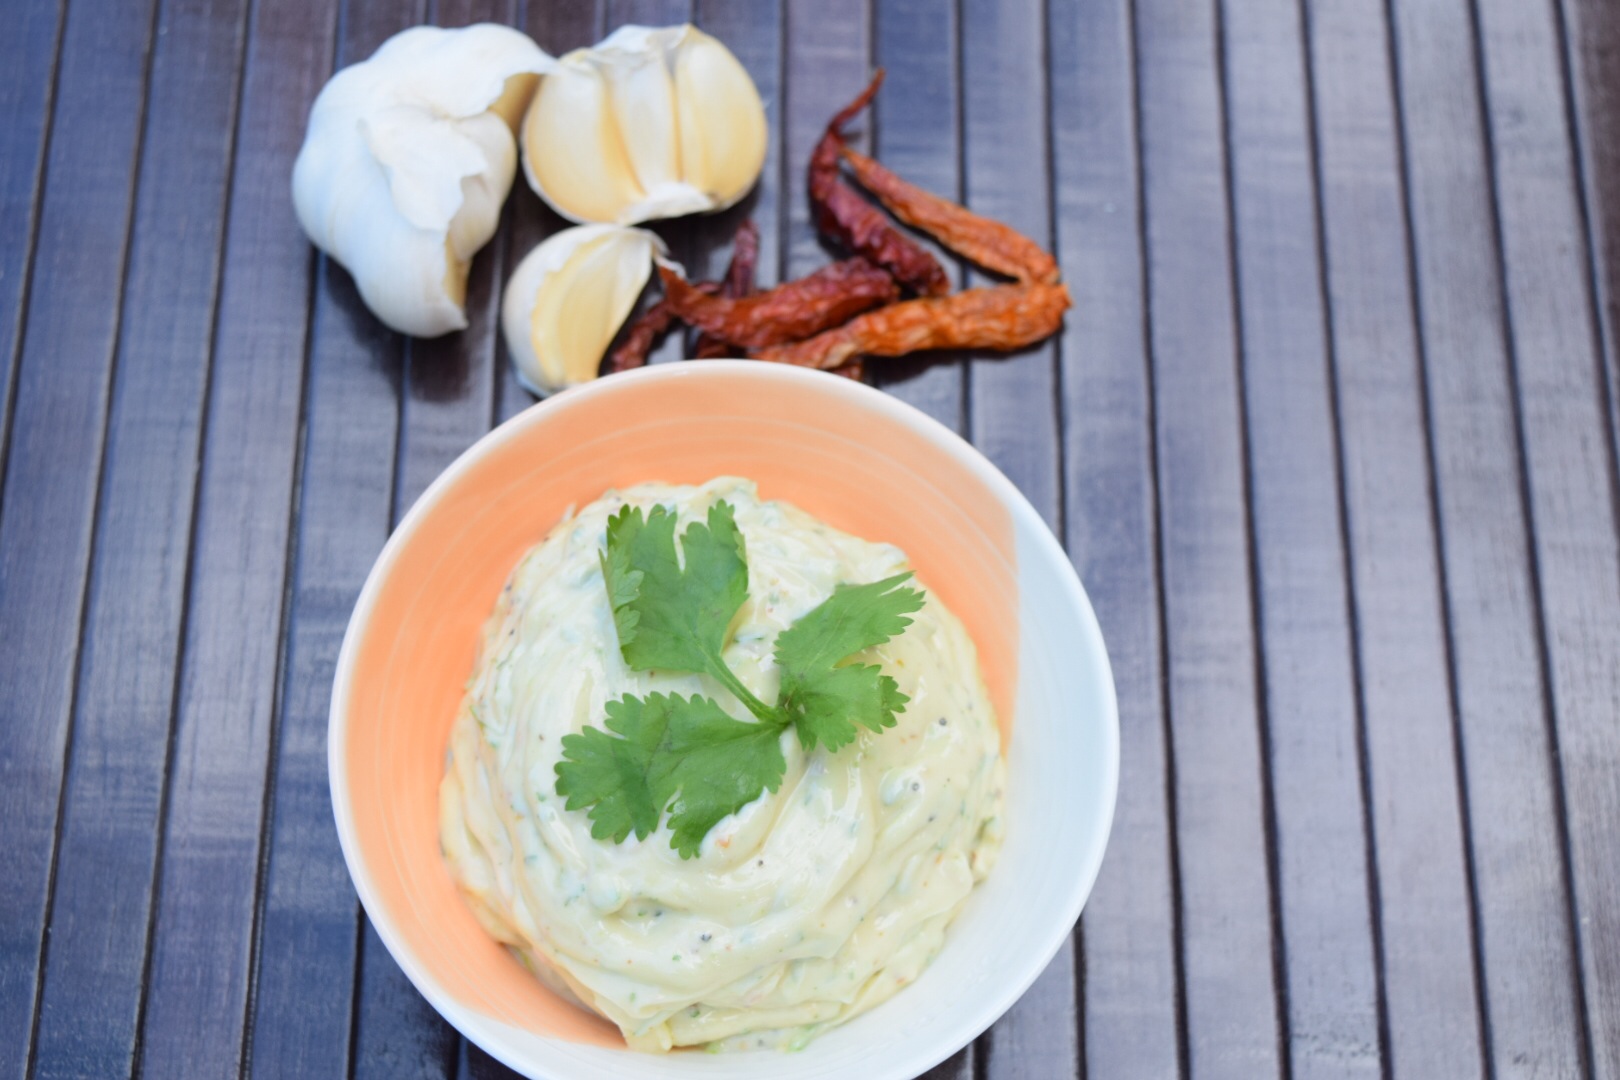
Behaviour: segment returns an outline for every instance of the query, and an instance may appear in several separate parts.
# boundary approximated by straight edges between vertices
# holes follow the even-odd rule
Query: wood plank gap
[[[778,193],[775,228],[777,233],[775,283],[787,282],[791,234],[791,206],[793,195],[791,155],[787,137],[790,102],[793,89],[788,77],[789,69],[789,30],[790,12],[787,0],[777,0],[778,24],[779,33],[777,78],[778,92],[778,144],[780,148],[778,167]]]
[[[1039,0],[1040,55],[1042,64],[1041,97],[1045,147],[1043,166],[1047,212],[1047,233],[1044,246],[1056,257],[1058,242],[1055,128],[1053,113],[1051,30],[1051,0]],[[1056,446],[1053,532],[1066,551],[1068,546],[1067,511],[1067,460],[1063,450],[1066,439],[1066,422],[1064,412],[1065,384],[1061,345],[1064,330],[1060,327],[1048,348],[1053,391],[1050,402]],[[1080,1080],[1084,1080],[1083,1000],[1078,992],[1081,977],[1080,940],[1078,921],[1073,933],[1075,961],[1077,1035],[1076,1039]]]
[[[26,335],[34,264],[40,230],[55,118],[55,109],[61,65],[61,55],[67,19],[68,0],[59,0],[51,66],[43,108],[44,117],[29,213],[30,223],[17,304],[17,323],[14,330],[4,393],[0,400],[4,407],[0,412],[0,521],[4,517],[6,479],[23,348]]]
[[[355,922],[349,1026],[345,1074],[348,1080],[354,1080],[357,1070],[361,1026],[362,976],[365,958],[365,930],[367,923],[367,916],[363,906],[357,902],[355,906]],[[396,477],[398,472],[396,457]]]
[[[202,459],[211,427],[212,411],[207,407],[212,398],[219,329],[225,258],[230,238],[230,208],[235,189],[237,151],[241,140],[242,110],[248,44],[259,0],[247,0],[240,26],[235,78],[232,83],[231,132],[223,168],[224,188],[221,209],[222,216],[208,331],[209,350],[204,370],[198,430],[193,459],[197,464],[193,478],[182,588],[163,775],[155,821],[156,837],[144,935],[141,982],[137,1002],[131,1060],[132,1080],[141,1080],[148,995],[158,918],[181,701],[186,663],[185,643],[190,629],[197,544],[199,536],[203,483]]]
[[[1312,38],[1311,8],[1307,0],[1298,0],[1301,34],[1300,41],[1313,193],[1313,207],[1317,244],[1320,302],[1322,306],[1328,395],[1342,554],[1343,586],[1346,603],[1357,748],[1370,928],[1373,950],[1379,1069],[1382,1080],[1392,1080],[1391,1046],[1379,870],[1377,856],[1371,758],[1364,687],[1365,671],[1361,647],[1361,617],[1354,586],[1355,574],[1345,462],[1345,438],[1340,396],[1339,351],[1333,327],[1333,304],[1329,278],[1328,236],[1323,201],[1324,174],[1318,117],[1316,75],[1310,42]]]
[[[1441,478],[1437,451],[1428,341],[1423,331],[1424,295],[1413,239],[1415,232],[1410,159],[1393,0],[1384,0],[1385,36],[1394,109],[1393,113],[1408,274],[1411,285],[1414,343],[1421,376],[1419,387],[1431,496],[1430,505],[1444,639],[1448,692],[1450,696],[1454,762],[1458,783],[1459,814],[1463,835],[1463,855],[1466,874],[1480,1057],[1485,1080],[1494,1080],[1496,1074],[1488,987],[1484,959],[1484,936],[1471,795],[1464,743],[1461,686],[1454,627],[1450,572],[1446,552],[1444,515],[1440,511]],[[1386,1080],[1391,1076],[1390,1043],[1382,920],[1374,921],[1378,951],[1381,1037]],[[1369,845],[1376,839],[1368,777],[1368,817]],[[1357,693],[1361,700],[1359,627],[1355,641],[1358,669]],[[1335,379],[1335,420],[1337,424],[1337,383]],[[1363,715],[1363,754],[1367,753]],[[1521,479],[1524,474],[1521,437]],[[1372,863],[1376,882],[1376,857]]]
[[[1058,259],[1059,238],[1055,138],[1052,80],[1052,10],[1050,0],[1039,0],[1040,55],[1043,69],[1041,107],[1044,124],[1045,152],[1043,166],[1047,212],[1046,248]],[[1053,391],[1050,402],[1056,443],[1054,510],[1054,534],[1067,553],[1069,545],[1068,515],[1067,428],[1064,407],[1066,388],[1061,344],[1064,330],[1060,328],[1048,349]],[[1074,1074],[1077,1080],[1087,1080],[1084,935],[1083,921],[1078,919],[1070,934],[1073,963],[1071,991],[1074,1009],[1075,1049]],[[962,23],[957,21],[959,42]],[[964,93],[958,79],[958,94]],[[970,366],[963,364],[964,377]]]
[[[1537,515],[1531,486],[1529,449],[1524,418],[1523,389],[1511,301],[1498,176],[1494,126],[1488,90],[1485,50],[1476,0],[1468,0],[1467,9],[1476,76],[1476,90],[1484,144],[1484,168],[1491,207],[1492,241],[1497,261],[1503,339],[1512,394],[1511,410],[1519,469],[1519,494],[1528,531],[1528,568],[1549,752],[1565,890],[1569,913],[1571,955],[1575,961],[1572,975],[1582,1076],[1592,1077],[1595,1057],[1585,981],[1587,962],[1580,930],[1580,915],[1573,864],[1574,855],[1568,820],[1569,808],[1559,736],[1558,707],[1545,609]]]
[[[955,103],[956,189],[952,196],[959,205],[965,205],[967,168],[965,67],[962,29],[964,25],[964,0],[951,0],[954,31],[951,36],[952,63],[955,74]],[[971,363],[963,362],[959,369],[960,384],[959,433],[971,443],[974,419],[974,405]],[[974,1075],[983,1075],[981,1066]]]
[[[1179,832],[1178,778],[1173,723],[1174,697],[1170,663],[1169,616],[1165,585],[1166,557],[1158,406],[1157,347],[1152,331],[1154,298],[1151,273],[1150,214],[1145,170],[1146,158],[1142,118],[1142,58],[1136,0],[1126,0],[1126,14],[1131,45],[1132,96],[1132,124],[1137,184],[1137,227],[1140,258],[1140,286],[1142,301],[1142,331],[1145,360],[1148,465],[1153,507],[1153,562],[1157,603],[1158,659],[1161,700],[1161,739],[1164,749],[1164,794],[1172,910],[1173,957],[1176,989],[1177,1077],[1191,1077],[1191,1055],[1183,879]]]
[[[118,374],[123,304],[127,286],[150,101],[149,89],[156,48],[155,38],[162,2],[154,2],[148,24],[141,82],[141,102],[127,197],[118,291],[114,300],[107,376],[101,406],[101,433],[83,574],[80,593],[72,677],[68,694],[61,766],[58,772],[57,798],[34,983],[32,1012],[24,1076],[31,1076],[36,1072],[40,1010],[47,974],[48,947],[54,907],[63,814],[68,787],[67,779],[72,760],[81,680],[84,669],[84,634],[91,597],[90,578],[96,560],[100,522],[105,496],[103,485],[107,470],[107,441]],[[17,361],[13,367],[13,382],[20,376],[23,334],[19,332]],[[0,471],[0,508],[3,504],[5,471]],[[36,213],[33,243],[37,238],[40,214]],[[14,390],[7,401],[14,410],[16,395]],[[56,66],[60,69],[60,40],[59,36]],[[62,20],[65,29],[65,2]]]
[[[317,265],[310,277],[300,400],[283,569],[283,592],[278,621],[277,655],[270,708],[265,773],[262,796],[249,958],[238,1061],[241,1080],[248,1080],[252,1074],[253,1017],[256,1008],[268,874],[280,744],[280,728],[289,656],[291,618],[297,575],[299,527],[306,461],[310,394],[310,358],[315,326],[315,298],[322,290],[330,262],[325,254],[311,253]],[[342,16],[334,40],[341,40]]]
[[[1592,210],[1593,196],[1590,154],[1587,148],[1571,39],[1572,25],[1565,8],[1569,0],[1554,0],[1552,7],[1558,39],[1566,118],[1575,168],[1574,189],[1586,250],[1588,271],[1586,286],[1588,303],[1593,313],[1594,346],[1600,359],[1598,369],[1605,400],[1605,420],[1613,464],[1611,468],[1611,488],[1616,520],[1615,529],[1620,534],[1620,462],[1620,400],[1611,368],[1616,362],[1617,343],[1608,305],[1604,303],[1603,242],[1601,226]]]
[[[1283,908],[1276,800],[1272,766],[1274,755],[1267,676],[1265,619],[1254,493],[1255,485],[1249,401],[1247,350],[1240,257],[1234,157],[1231,127],[1231,93],[1224,0],[1212,0],[1215,67],[1223,165],[1227,241],[1226,250],[1233,335],[1233,359],[1236,393],[1241,495],[1243,501],[1255,697],[1253,702],[1257,721],[1260,787],[1266,862],[1279,1080],[1292,1080],[1291,1021],[1286,937],[1282,921]]]

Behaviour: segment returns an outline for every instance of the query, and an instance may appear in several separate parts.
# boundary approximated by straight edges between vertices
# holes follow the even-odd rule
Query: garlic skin
[[[531,187],[560,214],[573,221],[626,224],[724,209],[736,203],[755,185],[763,166],[767,141],[765,110],[753,81],[736,57],[720,42],[690,25],[656,28],[626,24],[594,47],[563,55],[556,70],[544,75],[523,123],[522,138],[525,175]]]
[[[530,252],[515,269],[506,287],[502,307],[502,330],[520,383],[539,396],[595,379],[604,355],[650,277],[655,258],[662,259],[668,253],[661,239],[646,230],[594,223],[561,230]]]
[[[391,37],[368,59],[339,71],[314,101],[305,140],[294,165],[292,188],[297,217],[311,241],[350,271],[368,308],[391,329],[426,338],[466,328],[465,285],[471,258],[493,235],[516,169],[515,127],[541,74],[557,64],[524,34],[504,26],[480,24],[456,30],[415,26]]]

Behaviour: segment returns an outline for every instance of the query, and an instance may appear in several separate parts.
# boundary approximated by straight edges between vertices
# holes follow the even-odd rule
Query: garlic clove
[[[735,204],[751,188],[762,170],[767,146],[765,116],[752,80],[735,56],[712,38],[700,37],[680,52],[675,69],[676,94],[681,106],[679,121],[682,173],[688,182],[708,194],[719,208]]]
[[[592,60],[608,83],[613,118],[633,174],[642,192],[650,194],[667,185],[680,183],[675,87],[663,48],[654,40],[645,48],[622,49],[611,43],[622,34],[616,34],[596,49]]]
[[[520,382],[539,396],[594,379],[607,349],[648,281],[654,260],[667,254],[661,239],[646,230],[595,223],[566,229],[545,240],[519,263],[507,286],[502,305],[502,330]]]
[[[610,108],[608,82],[595,66],[572,54],[563,58],[560,71],[543,78],[523,123],[524,146],[555,143],[546,153],[531,151],[524,154],[525,174],[532,188],[563,216],[577,222],[613,222],[620,207],[637,203],[644,197],[627,156]]]
[[[523,126],[522,143],[525,173],[533,189],[560,214],[574,221],[625,224],[723,209],[741,199],[756,181],[763,166],[767,137],[763,105],[748,73],[723,44],[689,25],[659,28],[630,25],[622,27],[593,48],[577,50],[562,57],[559,73],[543,76]]]
[[[465,327],[465,285],[471,258],[492,236],[516,170],[517,156],[512,120],[521,112],[541,72],[553,69],[556,63],[523,34],[505,27],[483,24],[452,30],[418,26],[391,37],[368,59],[338,72],[318,94],[293,174],[293,199],[300,222],[312,241],[349,270],[366,305],[388,326],[416,336],[434,336]]]

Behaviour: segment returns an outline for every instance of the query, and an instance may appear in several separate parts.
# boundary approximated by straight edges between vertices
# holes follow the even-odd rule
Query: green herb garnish
[[[910,572],[865,585],[844,585],[777,637],[774,653],[781,677],[777,703],[768,705],[750,692],[722,660],[732,620],[748,597],[746,549],[731,506],[722,501],[710,508],[706,523],[692,523],[679,539],[684,562],[676,557],[675,515],[660,505],[644,515],[640,508],[626,507],[610,519],[601,563],[623,658],[632,669],[709,674],[737,699],[755,719],[737,720],[710,697],[651,693],[644,698],[628,695],[608,703],[606,724],[564,737],[555,788],[569,810],[589,809],[593,837],[622,843],[632,831],[642,839],[657,829],[663,812],[670,811],[671,845],[685,858],[695,857],[712,826],[767,791],[776,792],[787,767],[779,746],[779,733],[791,725],[806,751],[820,745],[835,751],[853,741],[860,726],[877,732],[892,726],[908,699],[878,666],[848,663],[852,656],[901,634],[924,602],[922,591],[902,587]]]

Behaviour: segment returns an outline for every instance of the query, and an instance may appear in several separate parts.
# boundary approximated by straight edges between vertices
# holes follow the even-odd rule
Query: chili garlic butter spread
[[[566,811],[554,785],[563,736],[604,722],[606,702],[625,694],[704,693],[741,720],[751,717],[710,677],[629,671],[622,659],[598,560],[609,517],[624,504],[671,507],[684,527],[721,499],[731,504],[747,547],[749,590],[724,661],[756,696],[773,701],[778,686],[771,652],[776,635],[829,597],[838,584],[874,582],[908,568],[902,550],[843,534],[786,503],[761,501],[751,481],[723,477],[697,487],[646,484],[605,495],[559,525],[516,566],[483,632],[480,654],[453,729],[440,806],[441,838],[448,865],[482,924],[544,981],[615,1022],[633,1048],[793,1046],[883,1001],[918,976],[940,948],[946,927],[999,849],[1004,768],[998,732],[970,638],[931,593],[904,634],[859,656],[894,677],[910,700],[892,730],[866,731],[839,752],[804,751],[790,728],[780,738],[788,769],[781,785],[711,829],[697,858],[683,860],[670,846],[667,820],[644,840],[595,840],[585,811]]]

